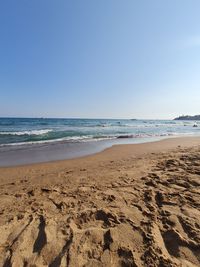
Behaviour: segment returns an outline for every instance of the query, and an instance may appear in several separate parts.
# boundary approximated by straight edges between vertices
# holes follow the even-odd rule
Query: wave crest
[[[23,131],[7,132],[0,132],[0,135],[11,135],[15,136],[30,135],[42,135],[46,134],[50,132],[52,132],[52,130],[50,129],[45,129],[43,130],[37,130]]]

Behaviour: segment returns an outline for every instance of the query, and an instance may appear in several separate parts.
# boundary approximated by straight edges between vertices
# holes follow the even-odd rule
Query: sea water
[[[117,144],[135,144],[160,140],[166,138],[181,136],[200,136],[200,123],[193,127],[195,122],[189,121],[161,120],[148,120],[92,119],[78,119],[22,118],[0,118],[0,167],[35,163],[66,159],[70,159],[88,155],[99,152],[107,148]]]
[[[195,136],[200,135],[200,122],[198,127],[193,127],[194,122],[190,121],[162,120],[142,120],[120,119],[73,119],[29,118],[0,118],[0,146],[13,146],[27,144],[47,143],[56,142],[70,142],[68,143],[95,141],[119,139],[137,139],[137,144],[144,139],[160,137],[181,136],[193,135]]]

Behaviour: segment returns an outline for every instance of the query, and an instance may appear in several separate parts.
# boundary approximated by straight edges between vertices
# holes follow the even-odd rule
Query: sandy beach
[[[13,167],[0,168],[0,267],[25,267],[88,266],[145,266],[150,267],[157,266],[161,267],[178,266],[200,266],[200,138],[174,138],[151,143],[130,145],[117,145],[91,156],[69,160]]]

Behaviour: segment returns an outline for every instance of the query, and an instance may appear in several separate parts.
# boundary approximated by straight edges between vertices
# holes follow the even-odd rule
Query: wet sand
[[[0,229],[1,233],[0,244],[0,266],[10,266],[14,267],[25,266],[146,266],[200,266],[200,138],[176,138],[156,142],[134,145],[118,145],[97,154],[77,159],[37,164],[15,167],[0,168]]]
[[[149,142],[165,139],[161,137],[150,138],[127,138],[104,140],[98,141],[76,142],[64,142],[66,141],[58,142],[41,143],[34,144],[12,145],[8,145],[0,146],[0,167],[17,166],[27,164],[32,164],[46,162],[62,160],[71,159],[91,155],[102,151],[114,145],[125,144],[133,144]]]

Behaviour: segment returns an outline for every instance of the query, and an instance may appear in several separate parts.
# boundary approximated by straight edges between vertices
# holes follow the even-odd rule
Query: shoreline
[[[175,137],[161,140],[142,143],[134,144],[117,144],[106,148],[101,151],[91,154],[74,158],[56,160],[26,164],[6,166],[0,166],[0,175],[3,170],[27,169],[34,168],[39,169],[42,167],[49,168],[57,166],[64,167],[68,167],[71,165],[73,166],[77,164],[85,164],[85,163],[89,164],[92,162],[105,162],[115,160],[125,159],[130,157],[136,159],[139,157],[153,153],[153,154],[157,153],[166,152],[179,148],[191,148],[200,145],[200,137]]]
[[[26,165],[64,160],[74,159],[86,156],[93,155],[102,151],[115,145],[132,144],[136,144],[145,143],[162,140],[166,138],[164,137],[153,137],[149,138],[130,138],[114,139],[97,141],[81,142],[61,142],[49,143],[37,144],[18,146],[6,146],[0,147],[0,167],[4,167]]]
[[[20,166],[27,166],[32,165],[66,161],[71,160],[75,160],[86,157],[95,156],[95,155],[116,147],[118,146],[122,147],[132,146],[132,148],[142,145],[156,143],[160,142],[164,142],[164,144],[169,141],[171,144],[175,142],[169,140],[178,140],[188,145],[188,142],[195,143],[200,139],[200,137],[194,136],[187,136],[185,137],[179,136],[175,137],[170,137],[148,138],[140,140],[136,139],[109,140],[105,141],[94,142],[78,143],[59,143],[48,145],[37,145],[30,147],[23,146],[10,149],[10,147],[2,149],[0,149],[0,168],[8,168]]]

